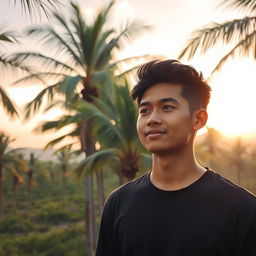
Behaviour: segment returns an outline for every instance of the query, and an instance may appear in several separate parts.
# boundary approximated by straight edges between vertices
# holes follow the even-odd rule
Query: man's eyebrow
[[[167,97],[169,98],[163,98],[157,101],[157,103],[160,102],[162,103],[167,102],[171,102],[176,104],[180,104],[179,103],[176,99],[172,97]],[[148,101],[144,101],[142,102],[137,106],[140,107],[150,105],[152,104]]]

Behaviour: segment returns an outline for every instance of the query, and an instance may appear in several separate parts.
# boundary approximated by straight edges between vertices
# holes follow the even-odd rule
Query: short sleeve
[[[103,211],[101,218],[101,221],[99,233],[97,246],[96,251],[96,256],[117,256],[115,245],[113,237],[113,226],[115,213],[117,206],[117,192],[115,191],[110,194],[105,203]]]

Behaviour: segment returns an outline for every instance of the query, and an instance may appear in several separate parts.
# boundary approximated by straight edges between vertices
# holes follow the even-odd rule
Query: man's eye
[[[145,114],[149,112],[149,109],[143,108],[145,109],[142,109],[138,112],[141,114]]]
[[[169,110],[177,109],[173,106],[169,105],[165,105],[164,104],[163,109],[168,111]]]

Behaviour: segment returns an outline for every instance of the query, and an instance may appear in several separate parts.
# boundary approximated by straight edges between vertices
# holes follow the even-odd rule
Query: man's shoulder
[[[126,197],[132,195],[130,194],[135,194],[140,190],[143,185],[145,185],[145,181],[147,174],[147,173],[135,179],[124,184],[112,191],[109,195],[107,199],[109,202],[109,200],[114,201],[119,200]]]
[[[236,184],[230,180],[226,178],[215,172],[214,173],[215,177],[216,193],[219,193],[219,198],[221,199],[231,201],[229,202],[239,204],[243,207],[247,207],[246,206],[255,208],[256,210],[256,196],[249,191],[242,187]]]

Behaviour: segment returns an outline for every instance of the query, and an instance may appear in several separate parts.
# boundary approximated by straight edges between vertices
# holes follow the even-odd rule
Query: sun
[[[256,65],[254,60],[253,62],[241,59],[231,63],[221,72],[212,79],[212,98],[208,108],[209,116],[208,125],[215,128],[226,135],[245,135],[251,133],[256,132],[256,113],[255,115],[256,107],[256,86],[255,75]]]

